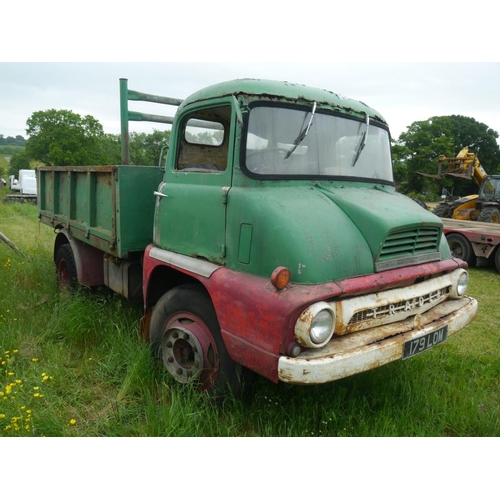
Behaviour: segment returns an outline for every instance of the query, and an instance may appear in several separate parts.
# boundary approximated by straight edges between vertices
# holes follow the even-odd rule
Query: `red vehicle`
[[[444,231],[453,256],[459,258],[472,266],[480,259],[493,260],[497,271],[500,272],[500,226],[495,224],[464,220],[450,219],[443,219]]]

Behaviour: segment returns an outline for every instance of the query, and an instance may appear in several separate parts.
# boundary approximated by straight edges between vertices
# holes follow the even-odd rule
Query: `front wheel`
[[[500,274],[500,246],[497,248],[495,252],[494,261],[497,272],[499,272]]]
[[[433,213],[435,215],[441,218],[451,218],[453,214],[452,212],[452,208],[449,204],[445,203],[440,203],[434,208]]]
[[[161,360],[171,376],[180,384],[197,383],[200,389],[212,391],[218,397],[223,397],[230,393],[238,395],[242,390],[241,367],[231,359],[223,342],[217,317],[208,293],[202,287],[195,285],[182,285],[171,290],[162,296],[156,305],[151,318],[150,331],[151,352],[154,358]]]
[[[494,207],[486,207],[481,210],[477,220],[480,222],[484,222],[498,224],[500,223],[500,212],[498,208]]]
[[[466,262],[469,266],[473,266],[475,263],[475,255],[471,245],[467,238],[461,234],[457,233],[451,233],[446,236],[450,249],[452,256],[456,258],[460,259]]]

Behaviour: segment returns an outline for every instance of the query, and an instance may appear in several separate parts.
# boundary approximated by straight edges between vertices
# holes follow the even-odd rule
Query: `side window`
[[[177,157],[176,170],[187,172],[220,172],[226,170],[227,166],[229,134],[229,128],[231,116],[231,106],[225,106],[195,111],[185,118],[179,145],[179,152]]]

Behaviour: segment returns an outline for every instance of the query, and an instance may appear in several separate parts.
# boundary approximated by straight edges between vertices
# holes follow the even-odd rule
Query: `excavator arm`
[[[481,165],[477,156],[473,153],[469,153],[468,147],[464,147],[458,154],[456,157],[447,157],[443,155],[439,156],[438,161],[438,174],[434,175],[417,172],[419,175],[439,180],[445,177],[449,176],[467,179],[473,179],[476,184],[480,187],[487,175],[487,173]]]

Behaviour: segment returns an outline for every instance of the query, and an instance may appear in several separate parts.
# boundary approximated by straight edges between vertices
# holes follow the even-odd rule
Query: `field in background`
[[[0,203],[0,229],[23,253],[16,253],[0,240],[0,436],[398,436],[500,436],[500,307],[500,274],[489,268],[471,269],[470,294],[479,300],[480,310],[475,322],[441,346],[414,358],[398,362],[337,382],[315,387],[294,387],[282,384],[276,385],[257,376],[250,395],[242,400],[230,399],[221,407],[190,387],[180,387],[151,362],[148,346],[139,339],[138,328],[142,310],[111,294],[102,293],[60,294],[56,286],[52,253],[53,231],[37,222],[36,206]]]

